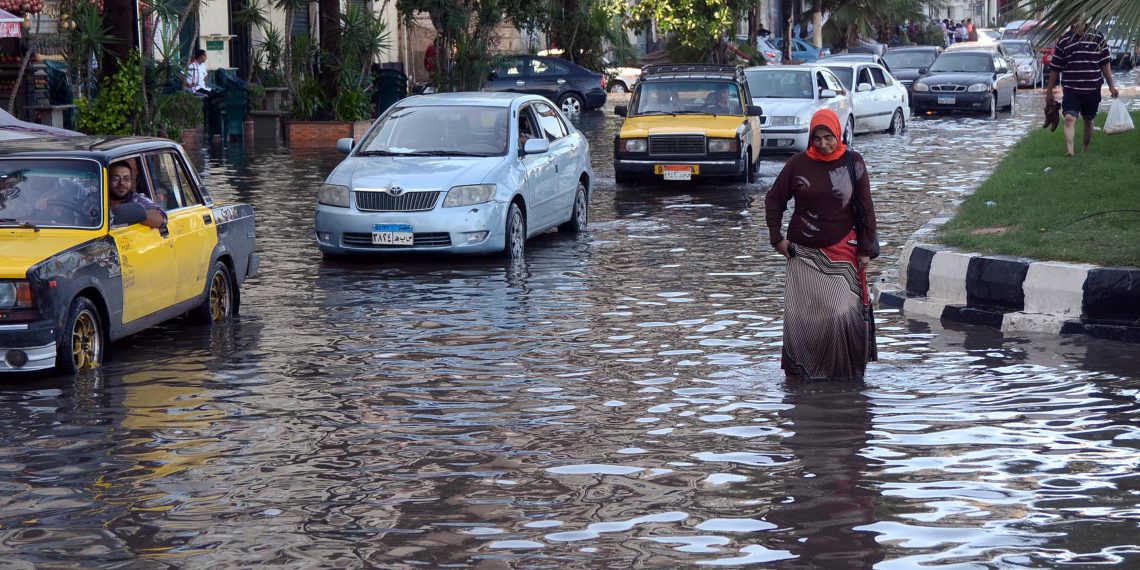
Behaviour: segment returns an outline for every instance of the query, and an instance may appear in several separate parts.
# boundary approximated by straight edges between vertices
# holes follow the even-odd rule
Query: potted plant
[[[192,146],[198,143],[204,119],[203,100],[188,91],[181,90],[161,96],[158,103],[158,115],[169,137],[174,140],[180,140],[184,146]]]

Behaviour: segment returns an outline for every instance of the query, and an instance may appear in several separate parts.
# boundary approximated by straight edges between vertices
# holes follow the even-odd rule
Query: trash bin
[[[234,136],[241,138],[244,132],[243,125],[248,113],[248,82],[240,78],[234,70],[219,68],[210,75],[211,90],[204,100],[208,137],[221,136],[224,143]]]
[[[48,104],[55,106],[72,106],[74,103],[71,86],[67,73],[67,63],[53,60],[44,60],[47,82]],[[75,110],[73,106],[65,112],[63,128],[75,129]]]
[[[376,116],[380,115],[395,103],[407,96],[407,87],[408,79],[406,74],[398,69],[380,69],[376,75],[375,80],[376,89],[375,96]]]

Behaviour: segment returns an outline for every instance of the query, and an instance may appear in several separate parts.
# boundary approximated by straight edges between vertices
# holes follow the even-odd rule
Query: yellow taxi
[[[750,105],[751,99],[742,66],[695,65],[653,65],[644,67],[629,105],[615,106],[615,114],[626,118],[614,142],[614,168],[616,183],[625,184],[637,177],[651,177],[667,181],[683,181],[714,177],[731,177],[743,182],[753,182],[761,148],[761,107]]]
[[[223,321],[238,313],[240,284],[258,271],[253,208],[244,204],[215,205],[179,145],[166,139],[135,137],[63,137],[0,142],[0,372],[43,370],[56,367],[68,374],[100,366],[112,341],[188,312],[204,322]],[[110,171],[116,171],[116,194],[131,189],[142,197],[110,194]],[[153,228],[144,224],[155,205],[164,212]],[[132,186],[121,190],[124,180]]]

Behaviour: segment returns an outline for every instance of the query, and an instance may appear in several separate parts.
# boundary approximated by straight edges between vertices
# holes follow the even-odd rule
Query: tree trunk
[[[339,20],[340,10],[338,0],[318,0],[319,41],[322,52],[320,63],[320,82],[325,85],[334,85],[336,80],[332,63],[339,60],[339,40],[340,24]]]
[[[106,53],[114,57],[107,57],[101,62],[100,75],[104,78],[111,78],[119,70],[119,60],[124,60],[129,56],[130,50],[138,46],[138,29],[136,21],[136,4],[134,0],[104,0],[104,22],[115,41],[106,47]]]
[[[813,31],[811,41],[814,46],[818,48],[822,48],[822,31],[823,19],[822,21],[823,0],[814,0],[813,10],[814,10],[812,18],[813,22]]]

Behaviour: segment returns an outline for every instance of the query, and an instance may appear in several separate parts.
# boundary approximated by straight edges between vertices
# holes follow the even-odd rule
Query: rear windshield
[[[916,69],[930,66],[936,58],[936,54],[932,51],[921,51],[917,52],[888,52],[883,58],[892,70],[909,69]]]
[[[810,70],[768,70],[756,72],[746,72],[749,90],[752,97],[757,98],[780,98],[803,99],[814,99],[813,83]]]
[[[20,226],[41,228],[48,227],[93,229],[102,226],[103,216],[102,169],[98,163],[91,160],[69,159],[58,160],[46,159],[0,159],[0,227]]]

